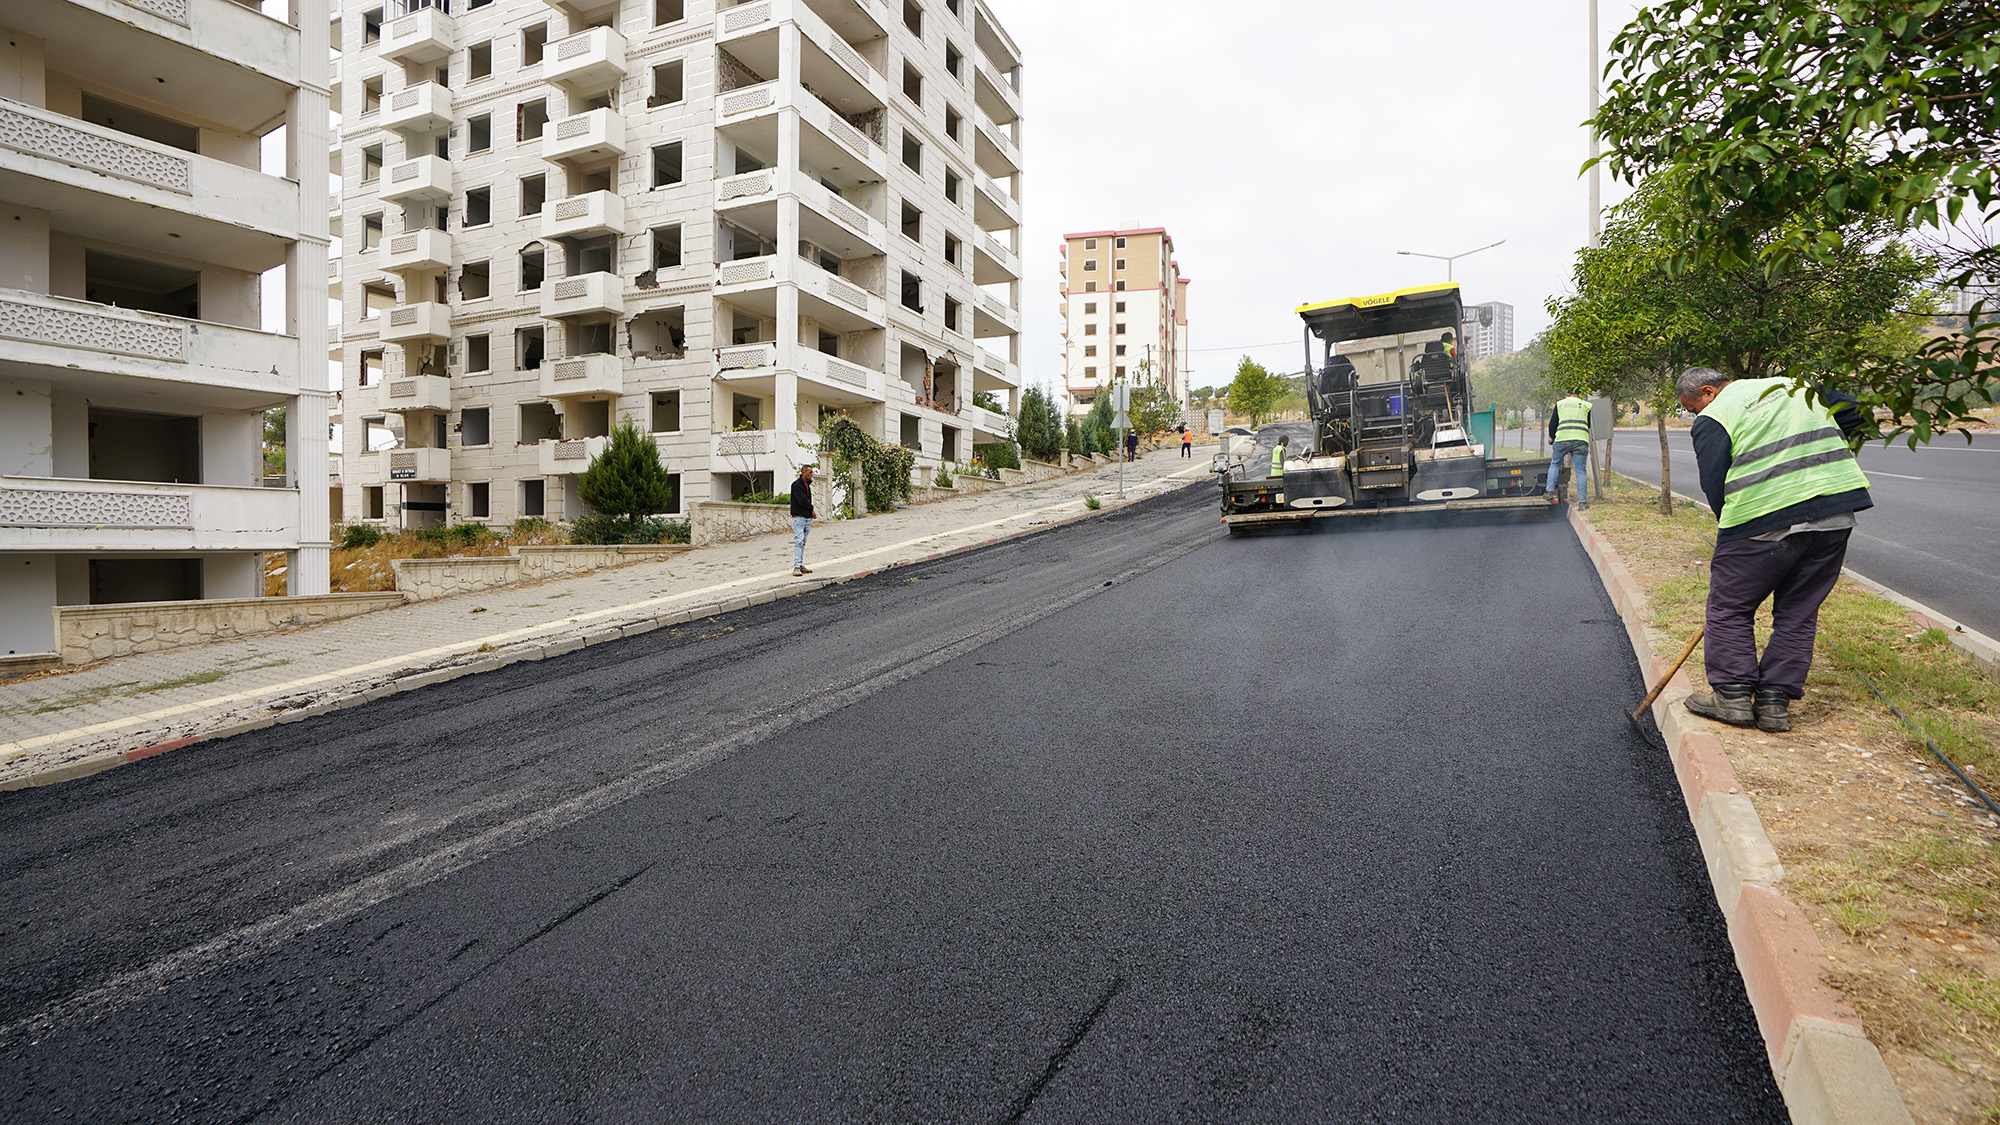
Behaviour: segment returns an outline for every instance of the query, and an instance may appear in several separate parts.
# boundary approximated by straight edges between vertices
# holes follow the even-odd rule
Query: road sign
[[[1119,384],[1114,387],[1113,405],[1120,418],[1124,417],[1129,408],[1130,386],[1125,384]],[[1129,424],[1124,422],[1113,422],[1118,426],[1123,427]]]
[[[1128,416],[1121,407],[1119,411],[1114,418],[1112,424],[1114,428],[1123,430],[1132,428],[1132,423]]]
[[[1220,433],[1224,426],[1225,420],[1224,410],[1212,409],[1207,412],[1207,428],[1209,433]]]

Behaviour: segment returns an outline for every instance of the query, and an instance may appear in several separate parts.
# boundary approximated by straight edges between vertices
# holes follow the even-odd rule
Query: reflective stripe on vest
[[[1732,461],[1724,482],[1724,507],[1717,521],[1720,528],[1735,527],[1807,500],[1869,487],[1828,408],[1808,402],[1806,390],[1793,388],[1789,378],[1736,380],[1725,385],[1702,414],[1721,424],[1731,437]]]
[[[1565,398],[1557,402],[1555,409],[1558,422],[1554,441],[1590,441],[1589,415],[1590,405],[1581,399]]]

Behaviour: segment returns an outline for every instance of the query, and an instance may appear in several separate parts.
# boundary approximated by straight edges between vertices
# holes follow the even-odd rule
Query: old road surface
[[[1988,636],[2000,637],[2000,495],[2000,433],[1973,436],[1942,435],[1913,451],[1901,443],[1864,445],[1858,461],[1869,478],[1874,508],[1859,513],[1846,560],[1849,567]],[[1613,441],[1613,468],[1657,485],[1660,478],[1660,448],[1655,432],[1619,431]],[[1686,430],[1669,431],[1670,468],[1675,491],[1700,497],[1698,469]]]
[[[12,1122],[1756,1122],[1785,1120],[1668,762],[1621,718],[1643,688],[1611,608],[1569,529],[1550,520],[1460,526],[1383,525],[1229,540],[1204,484],[1083,523],[710,620],[432,687],[54,786],[0,794],[0,877],[7,906],[0,1050],[0,1119]]]

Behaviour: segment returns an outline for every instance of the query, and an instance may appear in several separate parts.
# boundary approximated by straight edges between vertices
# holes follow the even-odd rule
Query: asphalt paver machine
[[[1545,462],[1490,458],[1491,415],[1472,414],[1468,372],[1456,345],[1463,333],[1464,310],[1457,285],[1443,284],[1301,306],[1297,311],[1304,322],[1310,422],[1272,424],[1259,429],[1254,449],[1220,467],[1223,519],[1232,533],[1296,524],[1318,518],[1423,511],[1517,510],[1546,513]]]

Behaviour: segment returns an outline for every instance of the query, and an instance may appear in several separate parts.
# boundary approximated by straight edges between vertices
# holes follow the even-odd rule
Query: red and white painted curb
[[[1683,669],[1677,671],[1652,708],[1666,742],[1723,916],[1739,969],[1779,1088],[1795,1125],[1904,1125],[1913,1121],[1883,1058],[1866,1036],[1860,1018],[1821,977],[1831,965],[1805,914],[1779,890],[1784,871],[1751,800],[1745,795],[1712,724],[1679,706],[1694,687]],[[1609,541],[1572,506],[1568,517],[1624,622],[1638,662],[1649,684],[1666,672],[1668,664],[1643,620],[1647,599]]]

